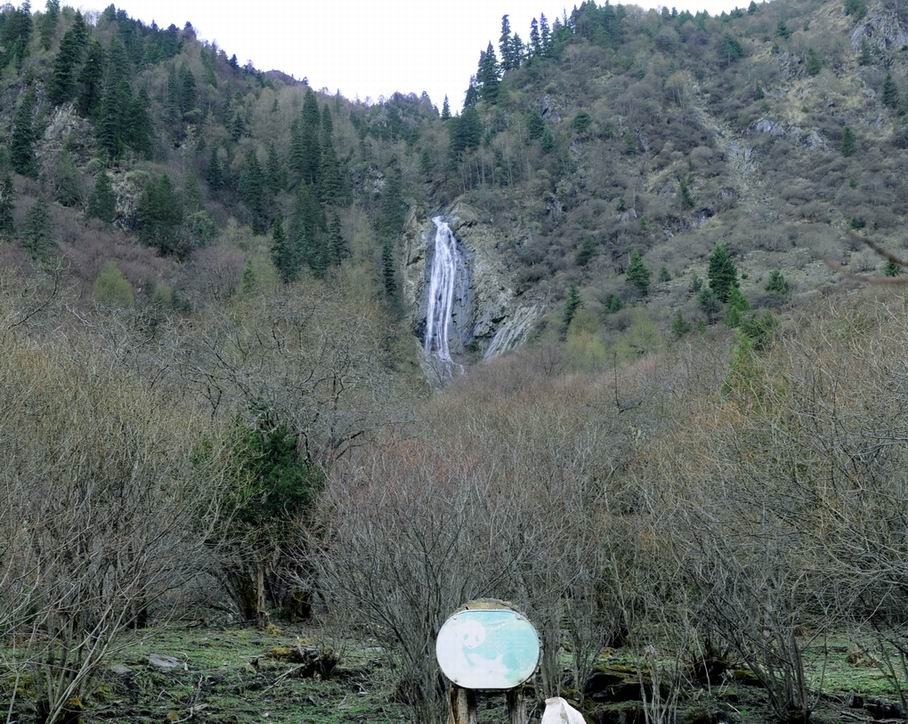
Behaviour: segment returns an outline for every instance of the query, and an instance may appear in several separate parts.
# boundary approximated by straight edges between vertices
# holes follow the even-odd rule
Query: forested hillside
[[[446,686],[434,659],[434,638],[448,614],[473,597],[508,599],[538,627],[544,654],[525,692],[533,722],[549,696],[564,695],[593,722],[788,722],[899,719],[908,711],[908,447],[908,346],[902,264],[908,253],[908,4],[903,0],[774,0],[718,16],[593,2],[515,29],[505,15],[460,95],[435,106],[428,96],[394,94],[369,105],[316,89],[279,71],[246,66],[192,28],[146,26],[115,7],[86,14],[52,1],[0,6],[0,472],[0,710],[9,722],[148,721],[446,721]],[[432,354],[427,308],[444,296],[452,317],[438,316],[453,358]],[[439,235],[446,240],[456,278],[440,293]],[[505,715],[489,701],[484,720]]]

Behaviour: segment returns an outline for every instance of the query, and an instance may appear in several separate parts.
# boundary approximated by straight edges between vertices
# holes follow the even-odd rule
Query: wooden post
[[[476,694],[474,691],[465,689],[452,684],[449,693],[449,711],[448,724],[477,724],[476,701]]]
[[[507,707],[509,719],[509,724],[528,724],[528,717],[525,698],[521,687],[507,691]]]

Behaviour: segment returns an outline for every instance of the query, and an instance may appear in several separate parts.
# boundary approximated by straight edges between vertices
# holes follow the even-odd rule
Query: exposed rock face
[[[883,10],[879,12],[869,14],[857,27],[852,34],[851,43],[854,50],[858,52],[864,39],[881,51],[900,50],[908,46],[908,20],[906,10]]]
[[[491,225],[484,223],[478,210],[459,201],[443,213],[461,246],[467,270],[465,282],[455,290],[453,317],[457,340],[452,339],[452,354],[457,355],[469,350],[490,357],[505,353],[524,341],[544,312],[544,306],[537,301],[524,300],[517,298],[512,272],[507,263],[506,240]],[[425,332],[427,304],[426,290],[436,229],[430,214],[423,210],[414,210],[407,220],[404,237],[404,299],[414,335],[422,342]]]

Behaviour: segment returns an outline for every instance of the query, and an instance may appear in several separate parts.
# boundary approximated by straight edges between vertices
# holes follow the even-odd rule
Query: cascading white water
[[[430,273],[424,350],[428,357],[433,355],[442,362],[451,362],[449,340],[453,325],[453,317],[454,299],[458,272],[465,268],[455,237],[447,222],[441,216],[433,218],[436,229],[434,241],[434,251]]]

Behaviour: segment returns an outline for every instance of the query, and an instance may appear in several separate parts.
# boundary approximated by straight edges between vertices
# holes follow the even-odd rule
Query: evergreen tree
[[[782,298],[787,297],[790,292],[790,284],[780,271],[775,270],[770,273],[766,287],[766,291],[778,297]]]
[[[568,290],[565,303],[559,335],[562,340],[566,338],[568,330],[578,310],[583,304],[576,286],[572,283]]]
[[[539,20],[540,45],[543,56],[550,54],[552,38],[548,21],[545,15],[541,13]]]
[[[145,88],[141,88],[138,94],[129,101],[127,108],[125,142],[133,149],[147,158],[151,157],[153,128],[151,118],[149,114],[150,99]],[[128,97],[128,85],[123,94]]]
[[[635,250],[632,254],[630,260],[626,273],[626,282],[634,288],[640,296],[645,297],[648,295],[651,279],[651,271],[645,264],[639,251]]]
[[[688,334],[691,330],[690,322],[686,321],[681,310],[679,309],[673,318],[671,328],[672,333],[676,340]]]
[[[527,114],[526,121],[526,125],[529,138],[534,140],[541,138],[544,134],[546,129],[544,121],[541,116],[537,111],[531,111]]]
[[[482,99],[492,104],[497,103],[500,80],[500,71],[494,48],[490,42],[486,50],[481,56],[477,79],[480,89]]]
[[[607,314],[614,314],[620,311],[623,307],[623,303],[620,297],[614,293],[610,293],[605,301],[605,310]]]
[[[883,87],[882,100],[885,105],[892,109],[898,109],[899,105],[899,92],[891,73],[890,71],[886,76]]]
[[[15,226],[13,214],[14,202],[14,187],[12,177],[7,172],[1,184],[0,182],[0,240],[7,240],[13,237],[15,233]]]
[[[329,205],[337,205],[342,201],[343,192],[340,165],[333,145],[330,141],[322,145],[322,154],[319,175],[320,179],[319,190],[319,197],[322,202]]]
[[[873,58],[872,47],[866,37],[862,37],[861,42],[861,51],[859,60],[859,64],[863,66],[868,66],[873,64]]]
[[[41,45],[44,51],[50,50],[58,26],[60,14],[60,0],[47,0],[45,11],[42,17],[39,30],[41,39]]]
[[[893,278],[901,275],[903,271],[902,266],[890,259],[886,263],[884,267],[884,272],[885,276]]]
[[[303,181],[315,189],[318,185],[321,159],[320,146],[320,134],[321,118],[317,99],[314,93],[310,88],[304,98],[300,128],[303,157],[300,170]]]
[[[273,224],[271,254],[272,260],[282,280],[286,283],[291,282],[298,278],[301,259],[296,246],[289,241],[284,231],[282,219],[279,215]]]
[[[183,205],[169,177],[165,174],[149,181],[142,193],[138,205],[138,231],[140,239],[146,244],[156,248],[165,255],[185,256],[188,251],[182,237]]]
[[[844,157],[851,157],[856,151],[856,139],[854,133],[850,127],[846,126],[843,132],[843,136],[841,146],[841,151]]]
[[[480,98],[480,92],[478,86],[477,80],[475,76],[471,76],[469,85],[465,95],[463,108],[466,109],[473,107]]]
[[[518,34],[515,33],[511,43],[512,51],[511,55],[514,68],[518,68],[522,65],[526,51],[524,43]]]
[[[287,183],[286,174],[283,164],[278,154],[274,143],[270,143],[268,150],[267,169],[266,173],[267,177],[267,185],[272,194],[276,195],[286,188]]]
[[[301,183],[298,189],[293,215],[291,219],[290,242],[299,253],[301,261],[305,263],[316,276],[322,276],[327,268],[328,264],[328,258],[323,242],[323,232],[325,225],[323,211],[311,189],[305,183]]]
[[[265,187],[265,179],[255,151],[249,151],[240,178],[240,194],[243,201],[250,213],[253,230],[257,233],[264,233],[267,229],[264,195]]]
[[[736,266],[727,247],[719,244],[710,255],[708,271],[709,288],[715,295],[718,300],[723,304],[728,301],[732,289],[738,287],[738,275]]]
[[[215,192],[220,190],[223,186],[223,176],[217,148],[212,148],[211,155],[206,170],[205,177],[210,189]]]
[[[192,112],[196,107],[197,101],[197,89],[195,77],[190,68],[184,64],[181,67],[179,78],[178,103],[183,120],[186,120],[186,116]]]
[[[81,114],[88,117],[95,117],[100,109],[104,84],[105,66],[105,54],[101,44],[91,39],[89,46],[86,59],[79,74],[78,81],[77,111]]]
[[[302,135],[302,124],[300,119],[295,119],[291,126],[291,140],[289,164],[294,183],[299,183],[302,179],[304,171],[305,161],[305,153]]]
[[[483,130],[480,116],[474,107],[467,107],[458,118],[454,118],[449,125],[449,156],[455,162],[460,160],[464,152],[474,148],[478,148],[481,142]]]
[[[329,246],[332,264],[338,265],[351,254],[343,236],[340,219],[336,213],[332,215],[329,227]]]
[[[663,265],[660,268],[658,276],[658,283],[666,283],[672,280],[667,266]]]
[[[777,26],[776,31],[776,35],[786,40],[791,36],[791,30],[787,26],[784,21],[780,19]]]
[[[396,266],[396,249],[399,235],[403,226],[405,210],[402,195],[402,180],[400,170],[395,164],[388,173],[383,191],[381,207],[377,227],[378,235],[382,242],[382,279],[386,297],[393,305],[398,301],[398,286]]]
[[[28,212],[24,224],[22,240],[22,245],[29,253],[33,261],[39,262],[47,261],[57,246],[50,235],[49,214],[47,202],[40,195]]]
[[[541,41],[538,22],[536,18],[532,18],[531,25],[529,49],[529,54],[531,58],[535,58],[541,56],[542,50]]]
[[[517,67],[514,60],[513,53],[513,49],[509,16],[507,14],[502,17],[501,28],[501,34],[499,40],[499,49],[501,56],[501,64],[502,70],[506,72]]]
[[[441,120],[449,120],[451,117],[450,107],[449,100],[447,95],[445,95],[441,115]]]
[[[58,105],[72,99],[75,91],[76,70],[81,63],[86,44],[88,39],[87,32],[81,13],[77,11],[74,24],[64,35],[59,51],[55,59],[48,94],[51,104]]]
[[[82,184],[71,156],[65,148],[58,155],[54,180],[54,199],[63,206],[70,207],[81,206],[83,200],[82,195]]]
[[[10,147],[10,160],[14,171],[22,175],[29,176],[35,175],[36,167],[33,147],[34,143],[33,115],[36,102],[36,93],[32,90],[28,90],[23,94],[15,117]]]
[[[116,198],[109,178],[106,172],[101,171],[98,175],[94,189],[90,201],[87,214],[91,217],[99,219],[107,223],[113,223],[116,217]]]
[[[743,319],[744,313],[750,309],[750,306],[738,287],[732,287],[729,293],[728,301],[726,307],[726,323],[729,328],[735,328],[739,327]]]

